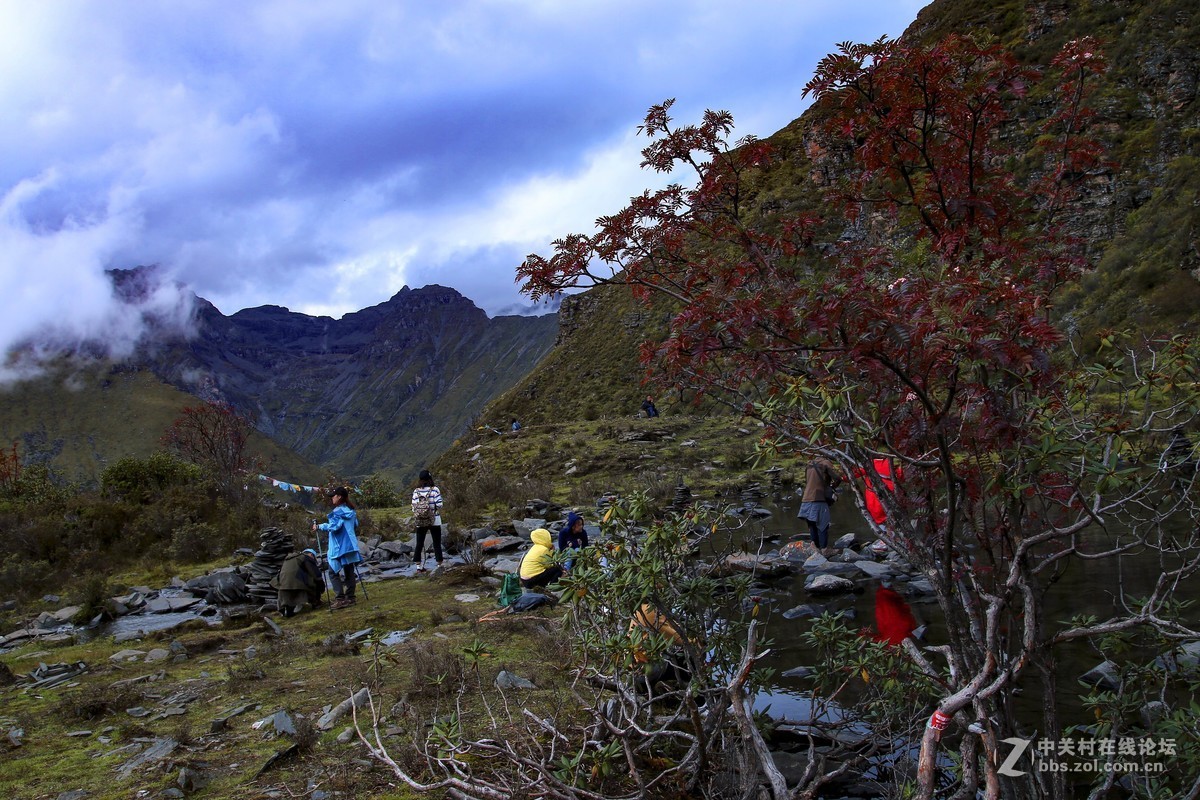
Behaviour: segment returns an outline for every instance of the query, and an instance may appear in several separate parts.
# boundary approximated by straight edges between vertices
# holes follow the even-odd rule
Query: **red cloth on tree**
[[[865,485],[864,496],[867,511],[876,524],[883,525],[886,520],[886,512],[876,492],[872,489],[872,485],[866,478],[867,474],[865,468],[860,468],[855,471],[859,477],[863,477]],[[895,478],[902,478],[902,469],[896,468],[894,475],[891,461],[886,458],[875,458],[872,463],[874,469],[882,479],[883,486],[890,492],[895,490]]]
[[[877,632],[874,636],[875,641],[882,641],[892,645],[900,645],[917,627],[915,619],[908,605],[898,593],[886,587],[879,587],[875,595],[875,621]]]

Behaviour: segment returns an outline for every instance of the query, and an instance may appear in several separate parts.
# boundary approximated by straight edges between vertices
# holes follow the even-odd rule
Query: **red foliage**
[[[628,283],[640,294],[659,292],[679,302],[666,342],[642,352],[662,383],[702,389],[741,409],[768,407],[780,433],[816,445],[836,434],[840,445],[826,454],[848,466],[886,455],[907,466],[911,477],[895,504],[928,542],[950,541],[968,519],[974,535],[1000,540],[1072,501],[1071,485],[1054,473],[1029,477],[1028,448],[1043,432],[1032,422],[1051,408],[1058,379],[1050,358],[1061,337],[1046,315],[1053,291],[1078,273],[1082,251],[1057,222],[1064,205],[1098,161],[1100,148],[1080,135],[1090,115],[1083,102],[1085,79],[1102,67],[1092,43],[1070,43],[1051,67],[1062,79],[1045,90],[1059,105],[1037,131],[1025,131],[1015,109],[1032,84],[1045,79],[998,48],[953,36],[931,48],[889,41],[842,47],[822,62],[807,90],[815,97],[821,122],[809,135],[809,152],[820,154],[813,171],[833,178],[824,187],[829,221],[806,213],[768,217],[749,201],[756,175],[772,169],[770,146],[749,138],[728,147],[732,121],[725,112],[708,112],[699,125],[674,127],[668,102],[650,109],[642,130],[655,140],[643,152],[643,165],[658,171],[693,169],[698,182],[644,193],[615,215],[601,217],[595,235],[571,235],[556,242],[551,258],[531,254],[517,272],[532,297],[611,280]],[[855,424],[852,437],[827,422],[840,414]],[[1035,497],[1007,491],[1026,479]],[[823,423],[811,405],[825,405]],[[945,506],[947,516],[927,513]]]
[[[9,451],[0,450],[0,492],[7,494],[15,491],[20,480],[23,468],[18,447],[18,443],[14,441]]]
[[[251,464],[246,449],[251,429],[250,422],[227,403],[207,403],[203,406],[185,407],[160,440],[162,444],[183,458],[208,470],[224,489],[231,491],[241,479]]]

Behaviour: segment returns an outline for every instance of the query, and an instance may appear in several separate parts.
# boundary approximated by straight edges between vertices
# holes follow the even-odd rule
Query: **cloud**
[[[56,188],[59,177],[51,171],[31,181],[22,181],[0,200],[0,279],[7,288],[6,313],[0,316],[0,341],[7,343],[7,356],[0,366],[0,381],[31,377],[48,361],[71,355],[88,354],[120,358],[130,354],[150,325],[186,332],[191,318],[191,295],[165,279],[152,280],[137,295],[121,300],[104,268],[116,244],[128,238],[139,221],[114,202],[87,219],[65,218],[39,230],[22,210]]]
[[[102,270],[156,263],[227,313],[265,303],[334,316],[380,302],[403,286],[436,283],[455,287],[491,313],[527,305],[517,292],[512,272],[528,252],[545,252],[555,237],[588,228],[658,177],[639,171],[636,127],[649,106],[675,96],[678,119],[694,120],[705,107],[730,109],[743,132],[769,134],[801,113],[801,88],[818,60],[837,41],[900,33],[920,3],[768,0],[752,4],[674,0],[652,4],[607,0],[380,4],[371,0],[247,0],[212,14],[211,4],[193,0],[161,4],[116,0],[106,3],[6,3],[6,27],[0,31],[1,194],[7,211],[0,223],[0,274],[23,281],[23,309],[0,325],[0,347],[6,350],[70,308],[73,321],[58,339],[84,336],[86,325],[113,325]]]

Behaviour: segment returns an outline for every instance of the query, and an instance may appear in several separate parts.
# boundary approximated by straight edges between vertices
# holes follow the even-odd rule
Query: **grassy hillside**
[[[96,369],[64,371],[0,388],[0,443],[16,442],[26,462],[45,464],[64,479],[86,483],[94,482],[102,468],[124,456],[144,457],[159,449],[158,440],[184,407],[200,403],[200,399],[165,384],[147,370]],[[267,473],[300,482],[320,483],[326,472],[265,436],[255,432],[247,449],[261,460]]]
[[[353,721],[348,714],[327,732],[314,726],[325,710],[368,686],[383,720],[380,732],[393,756],[406,762],[412,757],[413,737],[423,737],[428,721],[444,717],[461,704],[464,730],[486,722],[485,704],[501,697],[493,682],[501,669],[536,681],[537,688],[510,695],[511,701],[550,717],[561,704],[570,676],[560,621],[540,612],[478,624],[477,618],[497,608],[489,588],[467,573],[438,580],[396,580],[368,585],[370,598],[332,614],[323,608],[284,621],[278,634],[258,614],[244,613],[215,628],[197,620],[178,630],[119,644],[105,636],[90,642],[30,643],[0,657],[0,730],[21,729],[19,748],[0,743],[0,796],[7,798],[56,798],[82,789],[93,800],[167,796],[186,767],[206,786],[195,796],[217,798],[308,797],[317,786],[330,797],[415,797],[396,788],[396,779],[378,762],[361,761],[367,754],[358,739],[338,738]],[[41,663],[85,664],[87,671],[65,685],[33,691],[5,683],[4,675],[26,675]],[[389,632],[415,630],[411,642],[388,648],[372,638],[349,642],[346,637],[371,628],[379,638]],[[155,740],[170,751],[163,759],[136,766],[137,754]],[[289,715],[296,732],[280,735],[268,720],[280,710]],[[167,660],[147,664],[146,655],[155,648],[170,649]],[[360,709],[359,716],[369,734],[370,709]],[[113,661],[113,656],[128,649],[141,654]],[[468,603],[455,596],[469,592],[481,599]]]

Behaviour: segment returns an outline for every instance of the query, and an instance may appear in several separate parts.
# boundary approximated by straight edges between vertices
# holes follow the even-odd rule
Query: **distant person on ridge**
[[[807,521],[812,542],[819,550],[825,550],[828,545],[828,532],[831,522],[830,506],[836,498],[835,489],[841,481],[831,462],[817,456],[806,467],[806,475],[799,516]]]
[[[510,428],[513,433],[518,432],[522,427],[520,423],[516,418],[511,419],[511,424]]]
[[[278,596],[277,607],[285,618],[295,615],[308,603],[315,609],[321,602],[321,596],[325,590],[325,584],[321,574],[317,553],[311,549],[306,549],[301,552],[289,555],[282,564],[278,578]]]
[[[641,409],[645,413],[647,418],[653,418],[659,415],[652,396],[647,396],[641,405]]]
[[[339,487],[330,494],[330,501],[334,505],[328,515],[328,522],[318,525],[314,520],[312,528],[328,532],[327,561],[331,583],[336,595],[331,609],[341,609],[355,604],[356,574],[355,565],[362,560],[356,533],[358,522],[357,515],[349,498],[350,494],[348,487]]]
[[[430,534],[437,566],[441,568],[443,561],[441,515],[443,500],[440,490],[435,484],[429,471],[424,469],[419,473],[418,484],[412,495],[412,507],[416,536],[414,556],[414,562],[418,564],[417,572],[425,573],[423,550],[426,532]]]

